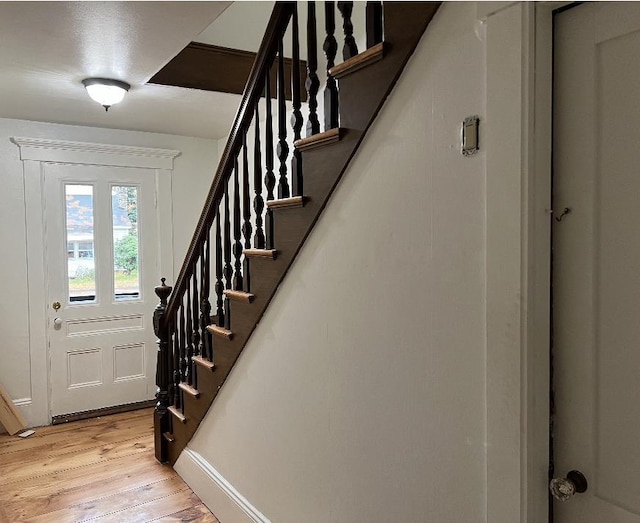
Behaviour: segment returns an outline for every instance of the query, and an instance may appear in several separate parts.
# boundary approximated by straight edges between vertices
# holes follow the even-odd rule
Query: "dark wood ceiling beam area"
[[[252,66],[256,56],[253,52],[222,47],[203,43],[192,42],[150,79],[149,83],[237,94],[242,94]],[[291,59],[285,57],[286,96],[287,100],[291,100]],[[276,64],[271,72],[272,92],[275,92],[277,75]],[[304,86],[305,74],[300,80],[300,89],[303,101],[306,101],[306,91]],[[306,61],[301,60],[300,71],[306,71]]]

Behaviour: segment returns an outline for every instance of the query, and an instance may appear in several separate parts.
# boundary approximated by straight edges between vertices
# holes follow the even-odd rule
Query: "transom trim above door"
[[[11,141],[19,147],[21,160],[32,160],[46,162],[60,162],[93,165],[133,167],[155,169],[172,170],[174,159],[181,154],[178,150],[118,145],[22,137],[12,137]]]

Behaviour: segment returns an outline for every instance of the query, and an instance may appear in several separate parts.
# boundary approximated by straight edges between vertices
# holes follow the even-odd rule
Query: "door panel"
[[[556,412],[555,431],[556,476],[561,476],[573,468],[582,471],[590,482],[588,490],[563,503],[555,502],[556,523],[640,523],[640,517],[640,430],[640,243],[637,232],[640,227],[640,171],[637,152],[640,145],[640,69],[636,66],[640,55],[640,6],[636,3],[598,3],[584,4],[559,14],[556,19],[554,147],[554,208],[572,210],[561,222],[554,221],[554,381]]]
[[[152,399],[155,391],[154,372],[155,339],[150,319],[155,303],[152,289],[158,278],[157,257],[158,234],[155,217],[155,179],[153,171],[141,169],[47,164],[45,168],[46,207],[46,236],[51,402],[52,415],[60,415]],[[56,301],[61,306],[57,309],[52,306]]]

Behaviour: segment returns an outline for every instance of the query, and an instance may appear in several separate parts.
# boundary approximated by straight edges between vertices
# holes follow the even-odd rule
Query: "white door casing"
[[[152,289],[159,278],[157,248],[159,242],[155,209],[155,182],[146,169],[65,164],[46,164],[44,168],[45,196],[45,243],[47,266],[51,412],[55,416],[144,401],[153,398],[155,391],[155,339],[150,319],[156,301]],[[136,236],[138,240],[138,270],[124,282],[130,288],[115,285],[114,248],[117,238],[125,237],[132,226],[121,199],[129,193],[129,207],[135,208]],[[120,269],[117,274],[121,280],[127,277]]]
[[[474,30],[486,47],[486,117],[480,124],[481,154],[485,154],[486,208],[486,508],[485,521],[493,523],[539,523],[547,520],[548,504],[549,339],[550,199],[552,36],[553,10],[559,5],[554,2],[476,2],[478,21]]]
[[[556,210],[570,209],[570,213],[554,223],[554,303],[555,475],[561,477],[574,468],[584,473],[589,483],[588,490],[562,503],[554,501],[555,523],[640,523],[640,513],[640,411],[640,323],[638,316],[640,301],[640,245],[637,234],[640,218],[640,170],[637,157],[640,140],[640,73],[637,64],[640,53],[640,4],[598,2],[583,4],[557,15],[555,88],[554,199]]]
[[[51,304],[47,303],[44,240],[45,242],[44,189],[45,165],[52,163],[62,163],[101,166],[132,167],[145,169],[154,181],[158,200],[156,215],[159,233],[159,243],[156,247],[160,274],[173,275],[172,204],[172,172],[174,159],[181,153],[175,150],[35,138],[15,137],[11,140],[18,146],[23,166],[25,189],[25,205],[27,240],[27,265],[28,283],[30,360],[31,373],[30,377],[31,401],[28,407],[29,425],[36,426],[50,424],[51,416],[48,384],[49,370],[47,346],[48,342],[47,309]]]

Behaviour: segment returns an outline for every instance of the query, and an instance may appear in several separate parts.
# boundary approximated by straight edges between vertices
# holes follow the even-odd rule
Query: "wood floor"
[[[24,439],[14,436],[0,435],[0,523],[10,523],[26,521],[60,523],[86,521],[101,523],[183,522],[220,523],[170,467],[161,465],[154,459],[152,408],[137,411],[36,429],[36,434]]]

